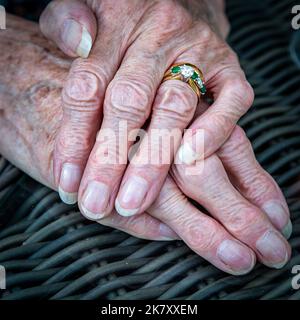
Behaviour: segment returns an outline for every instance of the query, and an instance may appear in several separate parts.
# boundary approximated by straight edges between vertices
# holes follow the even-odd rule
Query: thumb
[[[97,32],[97,22],[94,14],[88,6],[82,2],[77,0],[65,0],[61,1],[55,0],[49,4],[40,17],[40,27],[42,32],[47,38],[51,40],[66,54],[71,57],[78,57],[87,58],[91,50],[94,39],[95,40]]]

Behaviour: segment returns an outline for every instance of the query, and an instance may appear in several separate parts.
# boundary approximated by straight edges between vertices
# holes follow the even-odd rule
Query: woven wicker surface
[[[0,264],[5,266],[7,273],[7,290],[2,292],[2,299],[145,299],[149,298],[160,299],[300,299],[300,291],[293,291],[291,287],[291,267],[300,263],[300,113],[300,79],[299,70],[290,55],[292,38],[297,36],[290,26],[292,1],[252,1],[230,0],[228,4],[228,13],[232,26],[230,42],[240,57],[248,78],[255,90],[256,96],[253,108],[240,122],[251,140],[259,161],[275,178],[286,195],[291,212],[294,229],[290,242],[293,248],[293,259],[283,270],[274,270],[258,265],[251,274],[241,277],[233,277],[218,270],[196,255],[181,242],[151,242],[138,239],[121,232],[89,222],[80,215],[77,208],[64,205],[56,193],[38,184],[0,157]]]

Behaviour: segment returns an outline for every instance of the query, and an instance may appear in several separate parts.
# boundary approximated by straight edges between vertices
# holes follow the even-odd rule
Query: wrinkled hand
[[[185,195],[199,203],[233,236],[252,249],[256,254],[259,261],[270,267],[279,268],[283,266],[288,259],[287,252],[279,235],[278,230],[288,239],[291,235],[292,227],[286,202],[278,186],[269,174],[263,170],[255,158],[250,142],[241,128],[237,125],[230,137],[218,151],[204,160],[198,161],[196,166],[172,165],[172,175],[178,185]],[[187,168],[193,169],[193,175],[186,175]],[[177,232],[175,220],[174,225],[163,220]],[[213,234],[207,235],[210,239],[214,238]]]
[[[142,127],[151,114],[148,133],[156,129],[171,130],[176,129],[182,133],[193,118],[197,105],[197,97],[187,84],[172,80],[161,83],[164,73],[173,63],[188,62],[199,66],[205,74],[207,88],[215,101],[209,109],[202,100],[198,107],[202,112],[193,125],[193,129],[201,128],[204,132],[204,145],[194,145],[192,136],[180,149],[181,160],[189,165],[202,156],[209,157],[227,140],[239,119],[249,108],[253,99],[253,92],[244,75],[236,56],[223,39],[228,28],[221,1],[122,0],[113,2],[109,0],[85,1],[52,1],[42,16],[40,23],[42,32],[52,40],[67,54],[72,57],[80,56],[88,59],[75,59],[63,92],[63,120],[56,142],[54,157],[55,184],[59,187],[61,198],[69,204],[78,201],[82,212],[90,219],[99,219],[108,215],[116,204],[117,212],[126,217],[146,211],[156,198],[165,180],[181,141],[181,133],[174,139],[174,147],[170,149],[168,163],[141,163],[135,154],[127,167],[127,158],[135,137],[124,141],[123,137]],[[140,158],[145,160],[148,150],[159,156],[164,150],[160,144],[143,141],[139,147]],[[119,125],[125,120],[127,126],[120,135]],[[120,155],[123,162],[115,161]]]
[[[180,237],[197,253],[224,271],[234,274],[243,274],[249,272],[254,266],[256,257],[266,265],[279,268],[290,258],[290,248],[286,240],[273,226],[285,233],[291,233],[285,228],[289,220],[287,207],[280,191],[268,174],[257,164],[250,145],[241,129],[237,128],[219,151],[193,167],[199,174],[192,176],[186,176],[187,165],[177,165],[172,167],[172,177],[168,176],[157,199],[145,213],[127,218],[120,216],[115,212],[98,222],[126,231],[131,234],[148,239],[169,240]],[[0,36],[0,44],[6,54],[0,56],[0,68],[2,72],[0,80],[0,134],[6,139],[0,139],[0,152],[7,158],[32,176],[55,189],[52,168],[54,142],[59,130],[62,112],[61,107],[61,90],[70,64],[46,42],[39,37],[35,26],[22,20],[9,17],[9,29]],[[212,217],[202,212],[189,202],[183,193],[201,204],[211,213]],[[270,221],[263,211],[269,213]],[[180,190],[174,182],[175,178]]]

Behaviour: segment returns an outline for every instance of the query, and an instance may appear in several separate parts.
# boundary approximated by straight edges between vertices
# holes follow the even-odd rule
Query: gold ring
[[[163,82],[169,80],[179,80],[184,82],[188,84],[197,95],[200,100],[200,96],[205,94],[206,92],[206,87],[204,83],[204,77],[202,71],[194,65],[189,63],[178,63],[173,65],[166,71],[166,72],[163,79]]]

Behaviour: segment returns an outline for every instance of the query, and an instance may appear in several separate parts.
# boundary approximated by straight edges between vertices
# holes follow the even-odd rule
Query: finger
[[[227,139],[230,135],[240,117],[248,110],[252,103],[254,95],[253,90],[247,81],[243,72],[240,68],[237,60],[232,57],[229,66],[223,66],[219,72],[217,68],[214,72],[209,74],[206,85],[208,90],[213,94],[214,102],[201,116],[196,119],[190,127],[192,134],[188,139],[185,139],[178,152],[180,161],[188,165],[194,164],[197,159],[201,159],[207,157],[215,152]],[[200,128],[205,139],[202,144],[197,143],[194,138],[198,133]],[[208,72],[212,67],[208,64],[206,68]]]
[[[197,104],[197,96],[191,88],[185,83],[179,81],[172,80],[162,83],[159,89],[153,105],[151,120],[147,133],[140,145],[138,151],[131,160],[124,177],[115,203],[118,213],[124,216],[129,216],[143,212],[151,205],[156,198],[164,182],[181,140],[183,131],[191,120],[194,114]]]
[[[119,186],[126,167],[129,149],[133,143],[134,139],[130,139],[132,133],[141,128],[150,114],[151,108],[157,88],[161,81],[165,64],[165,58],[157,59],[150,54],[140,50],[138,44],[127,51],[121,65],[107,89],[104,104],[103,115],[104,113],[103,121],[95,144],[88,160],[80,186],[79,195],[79,204],[86,217],[90,219],[100,219],[107,215],[112,211]],[[140,185],[142,189],[142,183]]]
[[[230,137],[220,149],[218,155],[226,169],[238,190],[251,202],[265,212],[275,227],[288,239],[292,232],[292,226],[288,207],[285,199],[281,191],[276,183],[273,179],[260,165],[256,159],[250,143],[243,130],[237,126]]]
[[[98,221],[101,224],[114,228],[118,229],[136,237],[149,240],[165,241],[178,240],[179,238],[177,234],[169,227],[156,218],[152,217],[147,213],[144,213],[140,215],[128,218],[121,217],[120,215],[113,211],[110,215]]]
[[[75,0],[66,0],[62,1],[52,1],[47,7],[41,16],[40,21],[40,27],[42,32],[47,38],[51,40],[66,54],[71,57],[78,57],[87,58],[90,52],[97,33],[97,22],[93,12],[86,4],[81,1]]]
[[[246,274],[251,271],[255,264],[255,255],[253,251],[245,245],[231,236],[218,222],[204,214],[197,209],[191,204],[187,200],[174,183],[171,178],[168,177],[158,198],[149,209],[149,213],[153,216],[167,224],[173,229],[188,246],[198,254],[213,264],[220,269],[231,274],[238,275]]]
[[[289,259],[291,252],[290,246],[286,240],[274,227],[265,213],[245,199],[232,185],[227,176],[221,161],[215,154],[203,160],[203,165],[197,174],[188,176],[188,184],[183,182],[186,177],[179,181],[179,185],[187,196],[193,199],[205,207],[211,215],[221,222],[224,227],[236,238],[246,244],[255,251],[260,261],[269,267],[280,268],[284,266]],[[178,167],[174,170],[180,170],[180,166]]]
[[[54,175],[56,185],[59,185],[59,193],[63,201],[67,203],[75,203],[77,200],[77,196],[80,183],[88,158],[96,139],[96,134],[100,127],[102,115],[102,107],[106,88],[113,77],[120,63],[121,58],[124,54],[125,48],[121,47],[117,36],[119,31],[111,28],[109,21],[104,21],[101,25],[101,31],[99,28],[97,40],[88,59],[78,59],[74,61],[64,88],[62,96],[63,108],[63,117],[60,130],[57,136],[54,153]],[[112,52],[111,48],[115,48]]]

